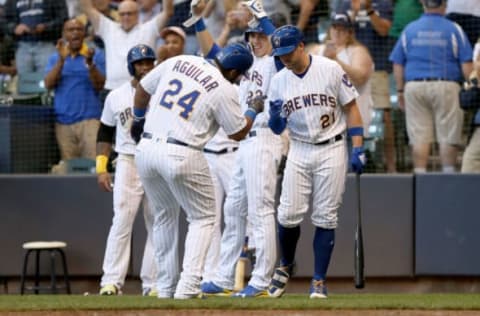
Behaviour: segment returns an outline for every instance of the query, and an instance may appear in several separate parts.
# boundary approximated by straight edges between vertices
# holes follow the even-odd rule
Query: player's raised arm
[[[184,26],[189,26],[188,21],[195,21],[194,26],[196,32],[196,36],[199,43],[200,49],[203,55],[207,58],[213,58],[220,49],[207,29],[202,17],[202,15],[207,5],[207,0],[193,0],[191,3],[191,11],[192,17],[184,23]]]

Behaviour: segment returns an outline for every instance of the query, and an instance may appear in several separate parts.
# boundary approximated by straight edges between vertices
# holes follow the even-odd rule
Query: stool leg
[[[59,252],[61,256],[62,262],[63,267],[64,277],[65,286],[67,294],[71,294],[71,290],[70,286],[69,277],[67,266],[66,259],[64,252],[62,249],[58,249]]]
[[[39,250],[35,250],[36,255],[35,278],[35,284],[34,293],[37,294],[39,293],[40,272],[40,254],[41,250],[37,249]]]
[[[50,268],[51,284],[50,289],[51,287],[51,293],[55,294],[57,293],[56,280],[55,261],[56,255],[55,257],[55,252],[54,250],[50,250],[50,262],[51,266]]]
[[[20,294],[23,295],[25,291],[25,282],[27,270],[28,260],[31,250],[27,250],[26,254],[25,252],[23,267],[21,277],[21,279]]]

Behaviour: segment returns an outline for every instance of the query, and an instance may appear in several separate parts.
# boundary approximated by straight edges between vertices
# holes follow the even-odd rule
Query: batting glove
[[[270,101],[269,103],[270,107],[269,108],[269,112],[270,116],[268,124],[271,129],[274,133],[278,135],[281,134],[286,127],[286,118],[282,117],[281,118],[281,113],[283,104],[283,100],[277,99],[278,100]]]
[[[264,108],[264,101],[267,97],[264,95],[261,95],[254,97],[250,103],[248,104],[249,108],[253,109],[257,114],[263,112]]]
[[[250,0],[246,1],[243,1],[242,5],[246,6],[257,19],[260,19],[264,17],[267,17],[267,15],[263,7],[262,1],[260,0]]]
[[[193,26],[196,22],[200,20],[202,17],[201,13],[197,13],[197,8],[196,8],[199,4],[200,0],[192,0],[190,4],[190,17],[182,23],[183,26],[188,28],[189,27]],[[206,3],[209,1],[208,0],[204,2]]]
[[[145,117],[140,117],[142,118],[136,117],[134,116],[130,131],[131,136],[137,145],[138,144],[141,138],[143,132],[145,121]]]
[[[352,151],[351,160],[351,166],[352,170],[358,174],[362,173],[366,163],[366,158],[365,153],[363,147],[353,147]]]
[[[269,112],[270,116],[280,116],[282,108],[283,102],[282,100],[278,99],[277,100],[271,101],[269,103],[270,107],[269,108]]]

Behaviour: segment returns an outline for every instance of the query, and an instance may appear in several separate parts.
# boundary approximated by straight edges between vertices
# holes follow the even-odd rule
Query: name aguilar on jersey
[[[195,65],[191,64],[187,61],[179,59],[173,66],[172,71],[176,72],[181,73],[191,78],[200,84],[201,84],[204,89],[208,92],[218,87],[219,85],[217,81],[210,75],[204,75],[204,70],[203,70]]]
[[[294,112],[303,108],[314,106],[327,106],[332,108],[336,108],[336,98],[332,96],[329,96],[325,94],[317,93],[307,94],[309,95],[298,96],[291,99],[287,100],[283,107],[284,112],[287,117]]]

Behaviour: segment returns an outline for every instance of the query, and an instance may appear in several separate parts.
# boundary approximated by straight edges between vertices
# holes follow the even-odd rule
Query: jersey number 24
[[[199,90],[195,90],[187,93],[182,92],[183,85],[181,81],[177,79],[174,79],[169,82],[169,89],[166,90],[160,100],[160,105],[161,105],[171,110],[174,104],[184,109],[179,113],[180,117],[188,120],[189,116],[193,109],[196,101],[200,94]]]

